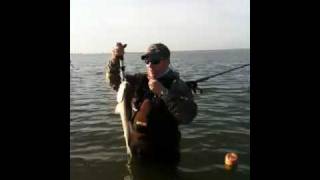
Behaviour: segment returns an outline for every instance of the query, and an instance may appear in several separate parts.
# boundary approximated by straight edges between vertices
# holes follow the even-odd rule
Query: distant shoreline
[[[177,52],[196,52],[211,51],[223,51],[238,50],[250,50],[250,48],[236,48],[234,49],[223,49],[207,50],[173,50],[171,51],[172,53]],[[72,55],[90,55],[109,54],[111,53],[102,52],[104,53],[69,53]],[[145,53],[143,52],[125,52],[128,53],[132,54],[136,54]]]

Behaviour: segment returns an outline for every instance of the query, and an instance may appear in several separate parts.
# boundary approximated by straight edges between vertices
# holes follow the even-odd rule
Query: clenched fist
[[[124,53],[124,49],[127,45],[128,44],[123,44],[120,42],[119,42],[115,45],[117,46],[113,48],[111,54],[111,58],[114,63],[117,61],[120,61],[118,60],[123,59],[123,56],[125,52]]]
[[[160,82],[155,79],[149,79],[148,84],[149,88],[152,92],[158,96],[160,96],[163,94],[161,93],[168,90],[160,83]]]

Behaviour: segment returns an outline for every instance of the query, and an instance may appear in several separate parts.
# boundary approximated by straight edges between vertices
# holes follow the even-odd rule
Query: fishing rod
[[[199,88],[198,87],[198,83],[201,82],[205,81],[211,78],[224,74],[238,69],[243,68],[250,65],[251,64],[246,64],[244,65],[243,65],[239,67],[233,68],[226,71],[221,72],[216,74],[205,77],[192,81],[187,81],[186,83],[193,92],[196,93],[198,90],[200,94],[201,93],[204,92]]]

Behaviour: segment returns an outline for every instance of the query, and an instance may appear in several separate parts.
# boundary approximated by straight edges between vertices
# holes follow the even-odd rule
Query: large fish
[[[132,127],[129,121],[129,120],[131,116],[131,108],[129,99],[128,94],[128,90],[129,84],[126,80],[124,70],[125,72],[125,68],[123,60],[124,60],[123,56],[119,56],[120,62],[120,69],[121,83],[118,90],[117,95],[117,101],[118,103],[115,110],[116,113],[120,114],[125,141],[127,153],[128,155],[131,160],[132,154],[129,144],[129,137],[132,131]],[[124,49],[127,45],[126,44],[122,45],[122,43],[117,43],[117,48],[120,48],[124,50]]]
[[[130,115],[131,117],[130,110],[131,112],[129,104],[130,105],[127,97],[128,95],[128,85],[129,85],[127,81],[123,81],[120,85],[117,94],[117,101],[118,103],[115,110],[116,113],[120,114],[125,141],[127,153],[130,157],[132,157],[132,153],[130,148],[129,145],[129,136],[132,131],[132,127],[129,121]]]

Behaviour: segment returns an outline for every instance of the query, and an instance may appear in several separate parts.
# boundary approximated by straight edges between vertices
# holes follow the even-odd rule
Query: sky
[[[153,0],[70,0],[70,53],[110,53],[116,42],[122,42],[128,44],[126,52],[144,52],[150,44],[160,42],[166,44],[171,51],[194,50],[212,50],[219,49],[250,48],[250,0],[161,0],[157,1]]]

